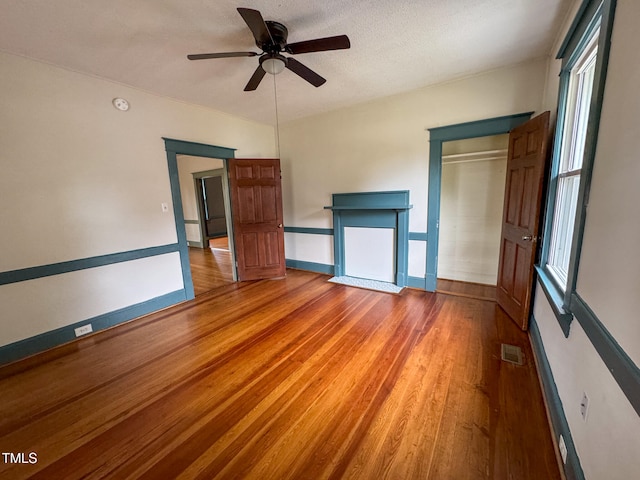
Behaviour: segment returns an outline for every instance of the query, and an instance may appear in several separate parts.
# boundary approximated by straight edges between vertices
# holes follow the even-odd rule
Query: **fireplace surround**
[[[334,275],[339,276],[345,275],[345,227],[378,228],[394,228],[395,242],[395,285],[402,287],[406,286],[408,273],[408,249],[409,227],[408,223],[409,211],[412,207],[409,203],[409,190],[400,191],[337,193],[332,195],[332,205],[323,208],[333,211],[334,247]]]

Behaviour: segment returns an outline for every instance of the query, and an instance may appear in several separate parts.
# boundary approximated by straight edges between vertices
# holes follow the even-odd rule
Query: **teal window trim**
[[[166,152],[175,224],[177,234],[184,288],[187,301],[195,298],[193,283],[189,258],[188,247],[179,180],[177,161],[177,155],[186,155],[220,159],[224,160],[235,157],[235,149],[173,139],[163,137]]]
[[[583,48],[578,48],[580,42],[584,40],[584,35],[587,31],[594,18],[597,18],[599,11],[603,6],[602,0],[583,0],[569,29],[556,55],[556,59],[563,59],[563,64],[577,51],[579,51]]]
[[[558,111],[549,181],[542,241],[541,261],[538,267],[538,280],[548,299],[565,336],[569,336],[569,327],[573,317],[571,313],[571,296],[575,292],[586,217],[586,211],[596,149],[610,50],[616,0],[584,0],[572,25],[556,57],[563,60],[560,76]],[[549,272],[547,266],[555,206],[564,127],[571,70],[587,45],[588,41],[598,26],[600,27],[593,90],[588,121],[575,220],[573,232],[566,288],[561,288]]]
[[[534,112],[527,112],[517,114],[498,117],[429,129],[430,135],[429,168],[427,219],[427,231],[426,235],[427,247],[425,290],[432,292],[436,291],[437,275],[439,227],[440,211],[442,160],[442,146],[443,142],[509,133],[514,128],[529,120]]]
[[[564,293],[558,286],[547,270],[536,264],[536,270],[539,283],[556,317],[566,338],[569,336],[571,322],[573,318],[572,314],[566,309],[564,307]]]

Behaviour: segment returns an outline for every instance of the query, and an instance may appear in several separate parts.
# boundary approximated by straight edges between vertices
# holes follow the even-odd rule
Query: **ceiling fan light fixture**
[[[271,57],[265,59],[261,64],[263,69],[269,74],[276,75],[280,73],[284,70],[286,65],[284,59],[277,57]]]

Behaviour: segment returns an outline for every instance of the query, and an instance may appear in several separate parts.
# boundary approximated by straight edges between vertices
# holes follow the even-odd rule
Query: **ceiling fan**
[[[283,24],[273,21],[265,21],[259,11],[246,8],[237,8],[240,14],[253,34],[257,47],[261,49],[263,53],[249,52],[236,52],[193,54],[186,56],[190,60],[200,60],[204,59],[259,56],[259,64],[243,91],[252,91],[256,89],[266,73],[277,74],[283,71],[285,67],[298,75],[316,87],[320,86],[326,82],[324,78],[295,59],[290,57],[286,57],[281,53],[286,53],[294,55],[304,53],[344,49],[350,48],[349,38],[345,35],[322,38],[287,44],[288,30]]]

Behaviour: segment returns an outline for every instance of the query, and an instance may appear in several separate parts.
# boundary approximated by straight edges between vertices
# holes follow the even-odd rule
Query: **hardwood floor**
[[[496,301],[496,286],[476,283],[445,279],[437,278],[437,284],[436,291],[440,293],[478,299],[483,300]]]
[[[212,248],[225,250],[229,250],[229,241],[227,236],[223,237],[213,238],[209,240],[209,246]]]
[[[286,279],[229,284],[185,303],[67,345],[38,359],[0,369],[0,452],[36,452],[37,464],[0,464],[0,479],[73,479],[85,478],[150,479],[438,479],[517,479],[554,480],[560,478],[528,338],[493,303],[411,290],[393,295],[328,283],[328,276],[289,270]],[[520,345],[526,355],[524,367],[500,361],[500,342]]]
[[[200,249],[202,248],[189,247],[189,256],[195,295],[198,296],[204,293],[233,282],[231,255],[228,250],[208,248]]]

